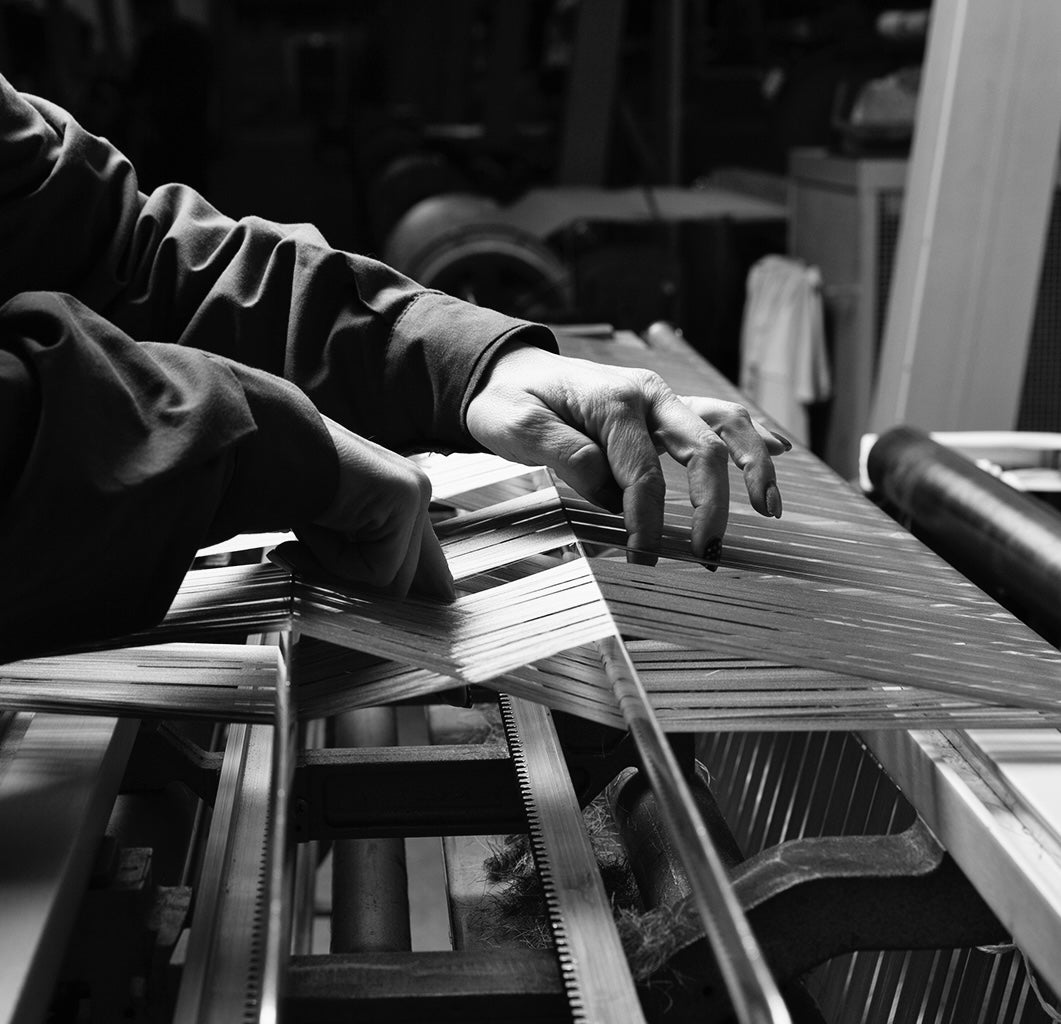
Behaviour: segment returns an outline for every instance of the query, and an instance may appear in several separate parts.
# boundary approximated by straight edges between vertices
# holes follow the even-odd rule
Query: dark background
[[[416,200],[440,194],[475,194],[501,210],[531,190],[562,185],[562,152],[579,44],[579,0],[194,0],[9,0],[0,4],[0,67],[17,86],[67,106],[89,130],[106,136],[134,160],[145,192],[170,180],[191,184],[231,217],[254,214],[285,222],[310,221],[337,247],[388,257],[388,238]],[[605,160],[595,187],[640,189],[653,210],[653,190],[666,184],[701,189],[736,169],[751,176],[761,194],[783,206],[786,155],[793,145],[843,145],[837,122],[859,82],[920,61],[922,42],[895,43],[876,30],[880,10],[925,5],[857,0],[685,0],[677,35],[664,24],[671,4],[655,0],[613,4],[619,22],[615,89],[589,98],[599,106],[583,131],[600,134]],[[452,289],[510,312],[558,321],[604,321],[635,330],[660,317],[674,319],[721,369],[734,375],[746,270],[761,254],[785,250],[784,217],[747,223],[730,218],[575,221],[537,238],[460,222],[462,213],[443,207],[446,230],[473,252],[472,270],[462,264]],[[666,123],[667,63],[680,68],[676,125]],[[526,249],[507,264],[493,250],[510,244]],[[667,154],[677,138],[677,161]]]

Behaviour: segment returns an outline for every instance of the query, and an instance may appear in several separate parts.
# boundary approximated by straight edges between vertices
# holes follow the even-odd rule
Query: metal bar
[[[338,841],[333,846],[333,891],[331,951],[335,953],[408,950],[411,943],[404,839],[376,837]],[[372,748],[398,746],[396,711],[389,707],[357,709],[336,717],[336,746],[341,747]]]
[[[713,845],[665,735],[652,711],[647,695],[619,635],[596,642],[606,673],[611,681],[624,718],[630,730],[671,840],[689,879],[693,897],[739,1021],[743,1024],[787,1024],[791,1018],[769,970],[757,941],[730,886],[723,863]]]
[[[289,704],[289,651],[286,642],[277,671],[275,726],[230,725],[196,905],[174,1018],[174,1024],[226,1024],[233,1020],[254,1020],[266,1024],[276,1021],[281,980],[289,949],[289,874],[287,806],[294,764],[294,727]],[[274,638],[251,637],[251,643],[267,643]]]
[[[554,951],[533,949],[505,950],[478,949],[472,952],[458,951],[352,954],[292,958],[284,1006],[290,1020],[311,1020],[320,1024],[346,1024],[356,1018],[359,1024],[392,1024],[396,1021],[424,1020],[453,1022],[484,1021],[561,1021],[567,1016],[567,1002]],[[355,1004],[350,993],[357,993]]]
[[[414,746],[376,749],[312,750],[301,754],[296,781],[295,830],[300,841],[315,839],[344,839],[372,836],[403,836],[476,835],[518,831],[523,825],[522,804],[509,755],[471,745],[448,745],[435,747]]]
[[[276,683],[276,715],[271,746],[271,784],[269,788],[269,814],[266,853],[267,858],[265,903],[267,914],[258,1020],[260,1024],[274,1024],[278,1020],[281,993],[291,946],[291,897],[293,890],[293,835],[290,825],[290,801],[297,755],[298,732],[290,695],[293,638],[289,632],[251,638],[262,644],[279,644],[281,655]]]
[[[526,806],[530,836],[553,929],[555,947],[576,1024],[643,1024],[645,1020],[614,922],[612,911],[585,828],[583,816],[569,778],[550,713],[543,705],[502,694],[500,702],[511,751]]]

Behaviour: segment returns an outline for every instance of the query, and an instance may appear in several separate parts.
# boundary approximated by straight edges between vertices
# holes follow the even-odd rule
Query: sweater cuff
[[[498,349],[510,341],[558,352],[557,342],[549,328],[468,303],[439,292],[421,292],[402,312],[393,327],[388,348],[392,379],[388,381],[387,394],[401,394],[404,389],[410,400],[405,413],[414,420],[417,436],[412,443],[429,445],[432,450],[478,450],[478,445],[466,431],[465,416],[470,399]],[[409,393],[410,371],[430,385],[421,392]]]

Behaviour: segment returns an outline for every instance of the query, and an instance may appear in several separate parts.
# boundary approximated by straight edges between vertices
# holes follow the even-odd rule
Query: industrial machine
[[[801,448],[776,459],[785,513],[764,521],[735,499],[721,563],[713,573],[688,554],[687,487],[681,467],[670,465],[663,557],[655,568],[626,563],[621,518],[588,505],[541,471],[482,456],[428,456],[439,535],[459,589],[453,607],[362,594],[303,572],[273,537],[252,537],[203,556],[159,628],[115,648],[7,664],[0,675],[0,907],[0,1020],[330,1021],[1025,1021],[1055,1020],[1061,976],[1061,654]],[[645,336],[560,333],[565,352],[609,363],[653,368],[683,392],[739,397],[673,330],[657,324]],[[410,836],[443,836],[452,949],[410,949],[404,873],[393,842]],[[886,443],[870,467],[893,502],[895,466]],[[1061,586],[1059,533],[1037,586]],[[396,743],[394,707],[422,730],[415,742]],[[326,919],[330,949],[313,937]],[[155,809],[135,816],[130,800]]]

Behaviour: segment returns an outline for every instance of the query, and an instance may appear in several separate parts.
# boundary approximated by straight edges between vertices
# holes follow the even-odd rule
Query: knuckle
[[[431,484],[430,479],[421,469],[410,462],[403,459],[398,465],[392,478],[392,482],[398,502],[401,507],[419,508],[428,504],[431,494]]]
[[[606,469],[603,457],[598,447],[589,441],[578,446],[574,446],[563,456],[563,460],[573,474],[591,486],[601,486],[608,480],[609,475]]]
[[[634,378],[639,392],[652,398],[656,398],[669,391],[669,387],[660,375],[655,371],[647,369],[634,370]]]
[[[654,499],[658,497],[661,501],[665,496],[666,490],[666,483],[662,469],[657,461],[653,464],[646,465],[638,474],[633,484],[643,494]]]
[[[431,497],[432,489],[431,481],[425,472],[418,467],[412,465],[413,473],[413,484],[416,490],[416,494],[421,504],[425,507],[429,502]]]
[[[731,453],[725,442],[715,432],[705,430],[700,437],[699,447],[703,458],[711,464],[727,464]]]
[[[719,405],[718,421],[722,429],[729,429],[740,428],[751,425],[751,418],[746,408],[736,403],[722,401]]]

